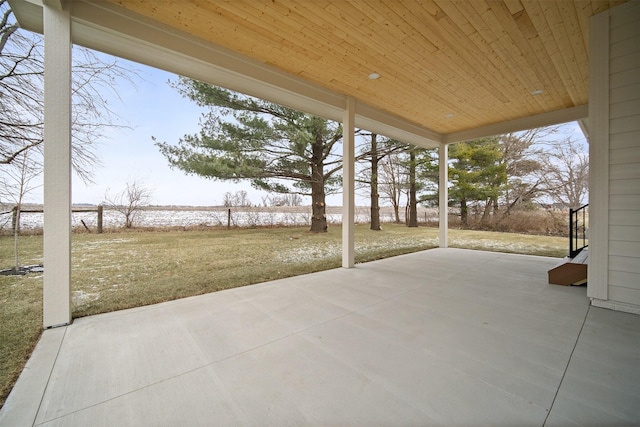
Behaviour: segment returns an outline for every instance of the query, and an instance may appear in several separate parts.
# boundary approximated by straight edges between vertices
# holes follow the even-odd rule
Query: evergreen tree
[[[190,79],[182,78],[175,86],[181,93],[201,106],[210,107],[209,112],[203,115],[200,134],[186,135],[176,145],[160,142],[155,142],[172,167],[176,167],[188,173],[221,180],[249,180],[255,188],[278,193],[307,195],[312,197],[312,211],[311,232],[323,232],[327,230],[325,203],[326,193],[338,190],[341,180],[342,157],[335,153],[338,143],[342,138],[342,128],[339,124],[266,101],[253,98]]]
[[[468,210],[469,202],[481,202],[490,203],[498,198],[506,182],[506,165],[501,162],[502,154],[499,148],[497,137],[492,137],[454,144],[449,148],[449,155],[450,161],[448,174],[451,185],[448,198],[460,206],[462,226],[468,226]]]

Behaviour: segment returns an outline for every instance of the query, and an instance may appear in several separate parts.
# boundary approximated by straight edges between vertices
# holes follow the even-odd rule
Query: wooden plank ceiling
[[[588,104],[588,18],[623,1],[581,0],[538,1],[534,0],[348,0],[106,0],[131,11],[258,60],[342,94],[351,95],[371,105],[442,134],[446,134]],[[369,79],[370,73],[379,73],[380,79]]]

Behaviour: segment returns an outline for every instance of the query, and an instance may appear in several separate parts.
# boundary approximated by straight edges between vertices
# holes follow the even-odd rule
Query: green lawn
[[[72,291],[73,317],[80,317],[145,305],[337,267],[341,264],[341,227],[331,226],[328,233],[313,235],[305,228],[212,229],[205,231],[174,231],[128,232],[101,234],[74,234],[72,249]],[[40,337],[42,321],[42,274],[30,274],[23,276],[0,276],[0,400],[1,406]],[[438,229],[425,227],[408,228],[403,225],[384,224],[381,232],[370,231],[367,225],[356,225],[356,263],[437,247]],[[558,257],[566,256],[567,238],[459,230],[449,230],[450,246],[457,247]],[[42,236],[25,236],[20,239],[21,265],[42,264]],[[0,239],[0,269],[10,268],[13,258],[13,239],[3,235]]]

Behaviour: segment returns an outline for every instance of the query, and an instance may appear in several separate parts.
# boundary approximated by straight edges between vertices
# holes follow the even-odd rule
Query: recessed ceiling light
[[[531,92],[531,96],[532,95],[534,96],[539,95],[543,93],[543,90],[535,90]]]
[[[380,74],[376,73],[377,72],[372,72],[372,73],[368,75],[368,78],[372,80],[375,80],[380,78]]]

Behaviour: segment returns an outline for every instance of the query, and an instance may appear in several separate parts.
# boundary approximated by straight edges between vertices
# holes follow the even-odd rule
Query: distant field
[[[301,226],[311,225],[311,206],[262,206],[242,207],[204,206],[150,206],[140,209],[133,224],[137,227],[207,227],[216,226],[247,227]],[[43,221],[43,212],[30,212],[42,210],[42,205],[27,205],[21,217],[21,226],[23,230],[35,230],[42,229]],[[84,229],[81,220],[91,229],[95,229],[97,225],[97,212],[73,212],[72,217],[72,226],[80,231]],[[110,229],[124,227],[124,216],[115,210],[105,207],[104,212],[103,225],[105,229]],[[0,226],[0,230],[10,228],[12,206],[0,205]],[[330,224],[340,224],[342,219],[342,208],[338,206],[327,206],[327,219]],[[420,207],[417,212],[420,221],[437,221],[438,215],[437,209]],[[355,223],[370,223],[370,207],[357,207],[355,213]],[[395,218],[392,207],[381,207],[380,212],[381,222],[393,222]],[[85,205],[73,207],[77,209],[91,209]],[[401,221],[404,221],[404,209],[399,214]]]
[[[309,234],[308,227],[272,228],[211,228],[206,230],[178,231],[117,232],[102,234],[74,234],[72,248],[72,301],[74,318],[144,305],[338,267],[341,262],[341,227],[331,225],[327,234]],[[40,336],[42,321],[42,274],[30,274],[25,276],[0,276],[0,404],[2,404]],[[356,263],[437,247],[438,229],[429,227],[409,228],[403,225],[384,224],[382,232],[371,231],[366,224],[356,226]],[[566,255],[567,238],[475,231],[449,230],[450,246],[558,257]],[[20,237],[20,258],[23,265],[42,263],[42,235]],[[13,257],[13,239],[9,236],[0,236],[0,269],[10,268]]]

